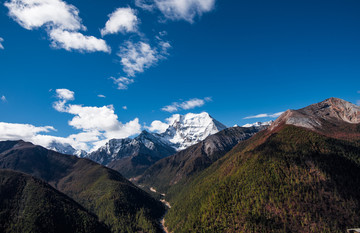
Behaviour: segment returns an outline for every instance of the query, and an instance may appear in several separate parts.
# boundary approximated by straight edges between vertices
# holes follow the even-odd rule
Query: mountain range
[[[187,182],[192,177],[209,166],[225,154],[241,141],[248,139],[260,131],[266,128],[268,126],[261,126],[259,127],[233,127],[225,129],[213,135],[208,136],[206,139],[196,144],[191,146],[184,150],[180,151],[173,155],[160,160],[146,170],[140,177],[133,179],[135,181],[140,185],[150,187],[155,186],[157,190],[163,193],[168,191],[169,188],[177,184]]]
[[[199,114],[190,113],[183,116],[176,113],[169,121],[169,127],[161,134],[144,131],[138,136],[134,138],[116,139],[111,140],[97,150],[86,155],[87,158],[116,170],[128,178],[139,176],[149,167],[157,161],[184,149],[205,139],[205,138],[226,128],[225,126],[213,118],[207,113],[204,112]]]
[[[251,124],[227,128],[206,113],[197,114],[175,115],[169,122],[169,127],[162,133],[151,133],[144,131],[135,138],[113,139],[97,150],[83,157],[63,154],[23,141],[0,141],[0,231],[5,232],[162,232],[164,228],[168,232],[340,232],[357,227],[360,220],[360,107],[338,98],[330,98],[298,110],[287,110],[273,122]],[[69,147],[53,143],[52,148],[77,153]]]
[[[39,210],[35,217],[29,216],[30,226],[34,220],[34,224],[42,224],[41,222],[37,223],[36,216],[43,216],[42,221],[59,221],[45,214],[51,212],[53,208],[68,200],[63,200],[65,195],[72,199],[68,209],[63,209],[64,213],[75,214],[83,216],[78,223],[80,229],[92,229],[97,226],[96,223],[92,223],[91,216],[86,216],[87,213],[93,213],[92,219],[98,219],[105,226],[104,229],[113,232],[136,232],[140,231],[153,232],[160,232],[160,227],[157,220],[163,215],[164,208],[162,203],[154,199],[148,194],[134,185],[117,172],[96,163],[88,159],[79,158],[75,156],[61,154],[57,152],[43,148],[24,141],[6,141],[0,143],[0,169],[10,169],[16,171],[25,173],[36,178],[28,178],[28,176],[15,175],[19,178],[13,181],[8,185],[14,185],[14,194],[24,198],[5,201],[6,206],[10,206],[16,208],[11,210],[16,214],[20,214],[20,220],[22,215],[14,210],[18,209],[21,210],[23,204],[19,203],[11,205],[11,202],[19,202],[20,200],[29,201],[29,205],[37,204],[28,199],[43,192],[37,193],[36,184],[36,179],[40,179],[50,185],[42,185],[47,198],[54,201],[53,207],[46,204],[47,199],[43,199],[45,208],[43,210],[35,208],[29,209],[29,214]],[[23,184],[16,186],[20,182],[29,182],[33,187],[30,189],[22,190]],[[26,232],[26,227],[20,221],[13,223],[18,225],[19,232]],[[7,222],[9,231],[14,233],[12,222]],[[38,232],[48,232],[43,229]],[[1,191],[1,195],[8,195]],[[38,200],[35,196],[32,200]],[[60,208],[57,212],[62,213]],[[77,232],[87,232],[87,230],[81,231]],[[54,193],[54,188],[58,191]]]
[[[331,98],[298,110],[289,110],[284,113],[266,129],[256,134],[247,140],[241,141],[228,152],[205,169],[190,177],[187,182],[181,183],[174,187],[167,188],[158,183],[158,176],[145,177],[144,185],[150,185],[155,190],[160,189],[164,194],[171,207],[165,217],[167,228],[172,232],[199,232],[203,231],[226,232],[345,232],[348,228],[357,228],[360,219],[360,140],[359,107],[343,100],[335,98]],[[166,174],[168,166],[158,167],[156,174]]]

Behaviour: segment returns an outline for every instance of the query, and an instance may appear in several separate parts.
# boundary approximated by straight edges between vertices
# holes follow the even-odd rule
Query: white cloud
[[[101,94],[97,95],[99,98],[106,98],[106,96]]]
[[[169,126],[169,124],[168,123],[164,123],[158,120],[156,120],[152,122],[150,127],[145,126],[145,128],[146,128],[151,131],[154,132],[158,133],[162,133],[166,131],[166,130]]]
[[[125,106],[121,107],[125,110],[127,110],[127,106]]]
[[[251,116],[244,117],[243,119],[247,119],[260,118],[275,118],[281,115],[284,112],[277,112],[279,113],[269,114],[265,113],[261,114],[259,114]]]
[[[117,89],[122,90],[128,89],[128,85],[132,84],[134,81],[135,80],[124,77],[117,78],[111,77],[111,78],[117,86]]]
[[[134,10],[129,7],[127,8],[119,8],[109,15],[109,19],[106,23],[104,28],[101,31],[102,36],[109,34],[116,34],[120,32],[124,34],[126,33],[133,32],[137,32],[138,28],[139,21]]]
[[[124,124],[118,120],[118,118],[112,105],[99,107],[91,106],[86,106],[70,104],[67,102],[74,99],[74,92],[66,89],[57,89],[56,92],[59,100],[53,103],[53,108],[60,112],[66,112],[75,116],[67,123],[71,126],[81,131],[79,134],[70,135],[67,139],[67,143],[74,146],[82,148],[90,143],[92,148],[100,145],[99,141],[105,141],[114,138],[125,138],[137,134],[141,132],[141,126],[139,123],[139,119],[137,118]]]
[[[205,101],[201,99],[192,99],[188,101],[186,101],[180,104],[180,107],[186,110],[191,109],[198,107],[200,107],[204,105],[205,103]]]
[[[87,145],[83,141],[75,140],[70,137],[66,138],[62,137],[58,137],[44,134],[56,130],[51,126],[46,126],[38,127],[30,124],[26,124],[10,123],[0,122],[0,141],[7,140],[21,140],[28,141],[41,146],[48,147],[50,143],[54,141],[62,143],[66,143],[71,144],[74,148],[79,149],[87,149]]]
[[[0,122],[0,141],[7,140],[22,140],[31,142],[37,145],[42,145],[40,146],[48,147],[51,143],[55,141],[64,144],[69,144],[76,149],[81,149],[85,150],[89,149],[87,143],[87,142],[98,140],[100,139],[95,135],[91,135],[91,132],[82,133],[70,135],[69,137],[60,137],[43,134],[56,130],[51,126],[47,126],[39,127],[29,124],[24,124],[10,123]],[[87,136],[83,135],[87,133]]]
[[[53,103],[53,107],[58,111],[60,112],[64,112],[66,111],[65,106],[66,102],[72,100],[74,100],[74,92],[67,89],[56,89],[56,96],[59,100]]]
[[[170,105],[164,106],[161,110],[168,112],[175,112],[181,110],[187,110],[202,106],[207,102],[211,101],[213,100],[209,97],[207,97],[203,99],[194,98],[187,101],[181,102],[174,102]]]
[[[7,102],[7,100],[5,96],[3,95],[2,94],[1,98],[0,98],[2,102]]]
[[[135,5],[140,8],[145,9],[143,10],[153,11],[155,7],[153,0],[135,0]]]
[[[214,9],[215,5],[215,0],[135,0],[136,6],[137,6],[146,10],[150,10],[151,11],[155,8],[159,9],[166,18],[172,20],[185,20],[191,23],[193,22],[196,16],[200,16],[204,13],[209,12]]]
[[[0,122],[0,141],[5,140],[21,140],[19,139],[27,140],[31,141],[33,137],[39,133],[44,132],[48,132],[52,130],[55,130],[52,126],[36,127],[32,125],[28,124],[20,124],[10,123]]]
[[[79,11],[76,7],[65,2],[60,0],[10,0],[4,4],[9,10],[9,15],[17,22],[23,27],[29,30],[41,27],[45,25],[58,28],[70,30],[78,30],[86,28],[82,24],[79,15],[78,17]]]
[[[147,43],[141,41],[137,43],[134,43],[130,41],[127,41],[124,46],[120,46],[120,50],[117,55],[122,59],[120,61],[123,67],[123,71],[130,77],[134,77],[136,73],[142,73],[146,69],[156,64],[160,59],[164,59],[167,54],[167,50],[171,47],[168,42],[160,41],[158,47],[153,48]]]
[[[49,35],[52,41],[52,46],[56,48],[62,48],[68,51],[76,50],[84,52],[93,52],[100,51],[110,53],[111,49],[103,39],[99,39],[93,36],[86,36],[81,33],[77,32],[68,31],[59,29],[54,29],[50,31]]]
[[[173,112],[178,111],[178,105],[177,107],[176,103],[171,104],[173,105],[169,105],[162,108],[161,110],[168,112],[171,112],[169,113]]]
[[[158,60],[157,53],[156,49],[151,48],[149,44],[143,42],[133,43],[129,41],[125,43],[125,46],[121,46],[118,55],[121,59],[121,63],[123,67],[124,72],[128,74],[128,76],[134,77],[136,73],[140,73],[144,72],[144,69],[148,68],[155,64]]]
[[[70,100],[74,100],[74,92],[67,89],[56,89],[57,98],[59,98],[59,99],[68,101]]]
[[[92,36],[86,36],[77,31],[86,29],[87,28],[83,25],[79,16],[79,10],[74,6],[60,0],[10,0],[4,4],[9,10],[9,16],[23,27],[26,29],[31,30],[43,27],[47,31],[52,42],[51,45],[57,48],[63,48],[69,51],[74,50],[78,50],[82,52],[96,52],[94,51],[110,52],[110,49],[104,40],[96,38]]]
[[[0,37],[0,49],[4,49],[3,44],[2,46],[2,42],[4,41],[4,39]]]

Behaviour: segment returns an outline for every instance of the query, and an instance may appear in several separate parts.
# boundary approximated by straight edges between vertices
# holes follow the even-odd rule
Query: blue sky
[[[297,109],[330,97],[338,97],[356,103],[360,98],[359,90],[360,78],[360,1],[266,1],[194,0],[184,1],[156,0],[136,1],[106,0],[99,1],[87,0],[9,0],[0,2],[0,97],[0,123],[31,124],[25,129],[20,124],[2,139],[30,131],[24,138],[39,132],[64,138],[72,134],[72,141],[79,140],[79,133],[87,133],[84,137],[91,141],[103,141],[115,135],[127,136],[135,134],[156,120],[164,121],[173,114],[205,111],[227,126],[275,119],[270,117],[247,119],[243,118],[260,114],[270,115],[289,109]],[[100,121],[109,120],[113,124],[105,125],[94,122],[94,126],[82,123],[91,116],[91,111],[104,111],[104,119],[96,118]],[[57,88],[73,91],[71,98],[65,98]],[[42,6],[32,15],[31,6],[34,2]],[[62,108],[54,109],[54,104],[64,102]],[[23,4],[28,11],[21,11],[18,4]],[[15,125],[3,125],[8,130]],[[46,130],[38,127],[49,126]]]

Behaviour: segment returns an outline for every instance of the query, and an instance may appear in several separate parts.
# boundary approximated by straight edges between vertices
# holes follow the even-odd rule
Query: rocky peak
[[[288,110],[281,115],[269,128],[271,130],[282,124],[287,124],[313,129],[321,128],[324,120],[328,122],[344,122],[354,124],[360,123],[360,107],[347,101],[337,98],[332,97],[321,102],[307,106],[307,107],[297,110]]]

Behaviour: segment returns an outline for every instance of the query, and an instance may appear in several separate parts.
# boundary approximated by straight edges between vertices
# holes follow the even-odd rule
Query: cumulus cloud
[[[166,130],[169,126],[169,124],[168,123],[164,123],[158,120],[156,120],[151,123],[150,127],[146,126],[144,127],[146,128],[150,131],[158,133],[162,133],[166,131]]]
[[[31,30],[43,27],[47,31],[52,42],[51,44],[53,47],[66,49],[67,51],[76,50],[83,52],[96,52],[94,51],[110,52],[110,49],[104,40],[96,38],[92,36],[86,36],[77,31],[87,29],[82,23],[81,19],[79,16],[79,10],[74,6],[60,0],[10,0],[4,4],[9,10],[9,16],[26,29]]]
[[[109,20],[105,23],[105,28],[101,29],[101,32],[102,36],[109,34],[116,34],[120,32],[124,34],[126,33],[133,32],[137,32],[138,28],[139,21],[136,15],[136,11],[129,7],[125,8],[119,8],[109,15]]]
[[[4,41],[4,39],[0,37],[0,49],[4,49],[3,44],[2,46],[2,42]]]
[[[63,29],[74,30],[79,30],[84,28],[81,22],[79,15],[79,10],[75,6],[68,4],[63,1],[59,0],[10,0],[4,4],[9,10],[9,15],[18,23],[23,27],[29,30],[41,27],[46,25]]]
[[[151,11],[156,8],[161,11],[165,18],[172,20],[185,20],[191,23],[193,22],[196,16],[200,16],[204,13],[209,12],[214,9],[215,5],[215,0],[136,0],[135,5],[146,10],[150,10]]]
[[[100,51],[110,53],[111,49],[103,39],[99,39],[93,36],[86,36],[81,33],[77,32],[67,31],[59,29],[54,29],[50,31],[49,35],[52,41],[51,45],[56,48],[62,48],[68,51],[77,50],[83,52],[93,52]]]
[[[58,99],[53,105],[54,109],[61,112],[66,112],[75,116],[67,123],[71,126],[81,131],[79,134],[71,135],[67,138],[71,139],[69,144],[73,143],[77,144],[82,143],[87,143],[91,142],[92,147],[100,145],[99,141],[105,141],[114,138],[125,138],[137,134],[141,132],[141,126],[139,123],[139,119],[137,118],[124,124],[118,120],[118,117],[115,113],[114,107],[111,105],[99,107],[93,106],[86,106],[70,104],[67,102],[74,99],[74,92],[66,89],[57,89],[56,91]]]
[[[262,118],[275,118],[281,115],[284,112],[277,112],[279,113],[270,114],[264,113],[251,116],[244,117],[243,119],[247,119]]]
[[[129,78],[123,77],[117,78],[111,77],[111,78],[117,86],[117,89],[122,90],[128,89],[128,85],[132,84],[134,81],[134,80]]]
[[[194,98],[187,101],[181,102],[174,102],[170,105],[164,106],[161,110],[168,112],[175,112],[181,110],[187,110],[202,106],[207,102],[211,101],[213,100],[209,97],[207,97],[203,99]]]
[[[106,98],[106,96],[101,94],[97,95],[99,98]]]
[[[5,96],[3,95],[2,94],[1,98],[0,98],[2,102],[7,102],[7,100]]]
[[[0,139],[1,141],[6,140],[17,140],[21,139],[31,141],[34,136],[42,132],[48,132],[55,129],[51,126],[36,127],[32,125],[28,124],[20,124],[10,123],[0,122]]]
[[[42,145],[40,146],[48,147],[53,142],[64,144],[68,144],[72,146],[76,149],[80,149],[87,150],[88,148],[87,143],[89,139],[94,140],[99,140],[99,138],[95,136],[91,138],[91,136],[83,137],[83,133],[75,134],[71,135],[67,137],[59,137],[45,134],[43,133],[48,133],[56,130],[51,126],[43,126],[39,127],[29,124],[24,124],[10,123],[0,122],[0,141],[7,140],[22,140],[31,142],[37,145]]]
[[[57,98],[63,100],[69,101],[70,100],[74,100],[74,92],[67,89],[56,89]]]
[[[65,104],[67,101],[74,100],[74,92],[67,89],[56,89],[56,96],[59,100],[55,102],[54,101],[53,107],[58,111],[63,112],[67,111],[65,109]]]

